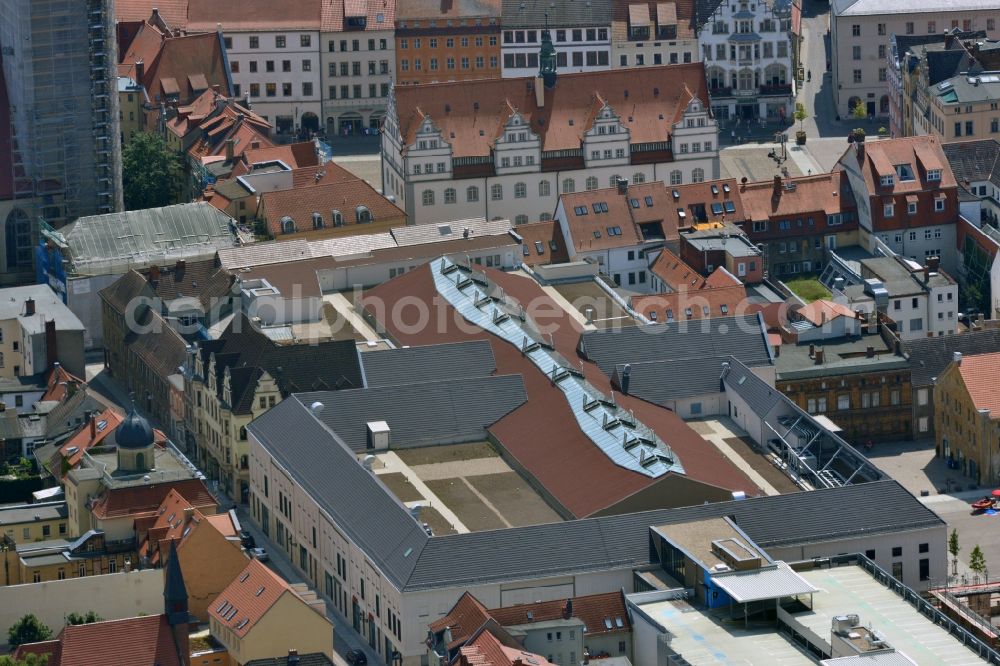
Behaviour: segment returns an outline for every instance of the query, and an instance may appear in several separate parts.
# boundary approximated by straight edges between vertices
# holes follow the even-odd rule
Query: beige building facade
[[[914,11],[915,6],[899,0],[835,0],[831,3],[830,30],[832,55],[831,66],[836,112],[841,118],[846,118],[858,103],[862,104],[868,116],[888,119],[890,105],[887,55],[892,35],[910,35],[939,34],[946,30],[959,28],[963,31],[985,30],[989,38],[998,38],[999,15],[994,0],[972,0],[958,5],[940,0],[919,4],[919,11]]]

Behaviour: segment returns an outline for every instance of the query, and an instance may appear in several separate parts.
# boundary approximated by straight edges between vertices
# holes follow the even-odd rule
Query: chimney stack
[[[97,435],[97,417],[96,413],[91,413],[90,418],[90,437],[92,442],[96,439]]]
[[[962,353],[957,351],[953,353],[953,362],[957,365],[961,365],[962,361]]]
[[[925,284],[929,283],[930,271],[930,270],[929,266],[924,266],[922,271],[923,273],[923,280],[924,284]]]
[[[936,272],[939,270],[940,262],[940,256],[931,256],[926,259],[926,264],[931,272]]]
[[[135,64],[135,75],[136,83],[142,85],[144,76],[144,63],[140,58]]]
[[[866,349],[866,357],[869,358],[874,358],[875,356],[875,350],[874,346],[868,346]]]
[[[289,666],[297,666],[300,662],[300,658],[297,649],[289,649],[288,652],[286,663]]]
[[[563,609],[563,619],[568,620],[573,617],[573,603],[572,598],[568,598]]]
[[[543,78],[540,74],[535,77],[534,84],[534,89],[536,105],[538,109],[543,109],[545,101],[545,93],[544,91],[545,87]]]
[[[821,349],[817,349],[814,356],[816,365],[822,365],[824,361],[824,351]]]
[[[809,358],[814,358],[816,349],[814,344],[810,344],[809,347]]]
[[[152,265],[149,270],[149,281],[154,284],[158,282],[160,278],[160,267],[157,265]]]
[[[32,316],[36,313],[35,300],[29,297],[25,303],[25,316]]]
[[[773,182],[773,194],[772,196],[776,198],[781,196],[782,183],[782,179],[780,175],[775,175]]]
[[[627,179],[619,177],[616,182],[617,186],[618,194],[623,196],[627,196],[628,192],[629,181]]]
[[[175,267],[175,272],[183,272],[186,267],[186,259],[177,259]]]
[[[231,138],[225,140],[225,155],[226,163],[231,164],[234,159],[234,149],[235,141]]]
[[[53,363],[57,361],[58,357],[58,349],[56,325],[55,320],[46,320],[45,325],[46,362],[49,368],[53,367]]]

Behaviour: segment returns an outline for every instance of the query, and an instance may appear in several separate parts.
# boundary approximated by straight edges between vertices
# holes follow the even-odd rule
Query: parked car
[[[255,539],[253,535],[246,531],[241,531],[239,537],[240,535],[241,544],[244,548],[251,549],[256,547]]]
[[[364,652],[360,650],[350,650],[345,655],[347,662],[352,666],[367,666],[367,658]]]
[[[268,561],[269,557],[265,549],[260,547],[255,547],[248,549],[248,551],[252,558],[256,559],[262,562]]]

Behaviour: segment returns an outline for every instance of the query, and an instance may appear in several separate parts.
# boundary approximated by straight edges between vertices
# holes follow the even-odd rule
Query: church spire
[[[168,622],[171,626],[187,625],[189,621],[188,596],[176,548],[176,540],[172,540],[164,578],[164,592],[165,612]]]
[[[551,88],[556,84],[557,66],[557,62],[556,53],[548,26],[548,16],[546,11],[545,15],[546,21],[545,28],[542,32],[542,40],[539,61],[540,66],[539,75],[542,78],[545,88]]]

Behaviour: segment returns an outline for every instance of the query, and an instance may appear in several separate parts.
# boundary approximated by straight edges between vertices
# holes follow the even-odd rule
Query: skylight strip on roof
[[[544,342],[519,305],[502,294],[489,291],[494,288],[482,274],[472,274],[471,267],[461,266],[444,257],[432,262],[432,273],[437,291],[468,321],[514,345],[562,390],[582,432],[617,465],[655,479],[669,472],[684,473],[683,466],[670,449],[651,429],[636,420],[633,415],[606,398],[602,393],[586,381],[581,374]]]

